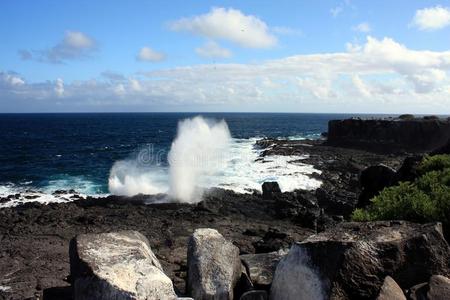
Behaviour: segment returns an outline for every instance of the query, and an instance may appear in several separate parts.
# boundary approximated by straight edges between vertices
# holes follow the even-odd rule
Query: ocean
[[[30,198],[45,202],[60,201],[53,196],[57,190],[73,190],[83,195],[95,195],[147,193],[165,193],[169,188],[169,167],[167,155],[177,133],[177,126],[180,121],[198,116],[217,121],[224,120],[228,126],[231,136],[231,145],[227,150],[224,163],[219,170],[207,174],[200,184],[206,187],[220,187],[227,188],[240,192],[250,192],[254,189],[259,189],[263,181],[278,180],[283,190],[292,190],[297,188],[312,189],[316,188],[321,184],[307,175],[319,171],[312,166],[300,163],[291,163],[295,158],[283,157],[275,157],[267,158],[263,161],[256,161],[259,154],[254,145],[255,141],[263,137],[284,138],[292,139],[319,138],[321,133],[327,131],[328,120],[347,118],[356,115],[336,114],[258,113],[78,113],[70,114],[58,113],[56,114],[0,114],[0,197],[21,193],[35,195]],[[121,186],[114,185],[114,180],[118,181]]]

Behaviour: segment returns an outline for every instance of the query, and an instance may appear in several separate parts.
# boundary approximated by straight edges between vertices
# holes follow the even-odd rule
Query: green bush
[[[443,155],[425,156],[423,160],[420,164],[418,168],[419,174],[424,174],[428,172],[435,171],[441,171],[447,168],[450,168],[450,155],[446,154],[441,154]]]
[[[450,226],[450,155],[426,156],[419,166],[419,174],[422,175],[413,182],[401,182],[399,185],[386,188],[377,196],[372,199],[370,205],[364,209],[356,209],[352,215],[352,220],[357,221],[365,221],[384,220],[401,219],[416,222],[439,221]]]
[[[415,116],[411,114],[401,114],[403,115],[399,115],[398,118],[402,120],[411,120],[415,119]]]

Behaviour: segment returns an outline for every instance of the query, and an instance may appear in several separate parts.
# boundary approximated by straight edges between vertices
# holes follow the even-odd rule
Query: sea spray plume
[[[109,191],[113,194],[117,195],[132,196],[140,193],[149,195],[150,194],[167,193],[167,185],[160,181],[165,177],[163,172],[155,169],[147,170],[140,168],[136,160],[122,160],[114,163],[113,167],[111,169],[108,181]]]
[[[198,116],[191,119],[187,119],[179,122],[178,127],[177,135],[171,146],[168,159],[170,166],[169,172],[170,178],[170,188],[169,192],[170,196],[180,201],[192,203],[200,201],[201,193],[200,189],[205,176],[212,175],[225,167],[227,150],[231,140],[231,136],[227,125],[224,120],[218,122]]]

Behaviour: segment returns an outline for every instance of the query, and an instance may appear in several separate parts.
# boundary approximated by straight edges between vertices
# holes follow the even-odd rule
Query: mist
[[[231,140],[231,134],[225,121],[216,121],[199,116],[183,120],[179,122],[176,136],[172,143],[168,156],[169,169],[165,169],[155,166],[141,166],[138,159],[116,161],[110,171],[108,183],[110,193],[117,195],[133,196],[139,194],[150,194],[167,193],[170,198],[175,201],[193,203],[201,201],[204,183],[209,176],[219,172],[226,167],[226,158]]]

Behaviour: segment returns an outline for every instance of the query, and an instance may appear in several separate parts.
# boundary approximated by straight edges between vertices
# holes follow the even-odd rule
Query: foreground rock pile
[[[187,296],[197,300],[222,299],[279,299],[283,300],[304,299],[391,299],[427,299],[431,300],[450,299],[450,248],[443,236],[439,223],[421,225],[399,221],[365,223],[344,223],[331,230],[311,236],[305,240],[294,244],[286,255],[284,251],[261,254],[239,255],[240,250],[213,228],[196,229],[189,239],[187,254],[188,261]],[[179,299],[174,290],[171,280],[165,275],[160,263],[152,251],[146,238],[135,230],[114,233],[92,234],[82,234],[72,240],[70,249],[71,277],[74,299]]]

